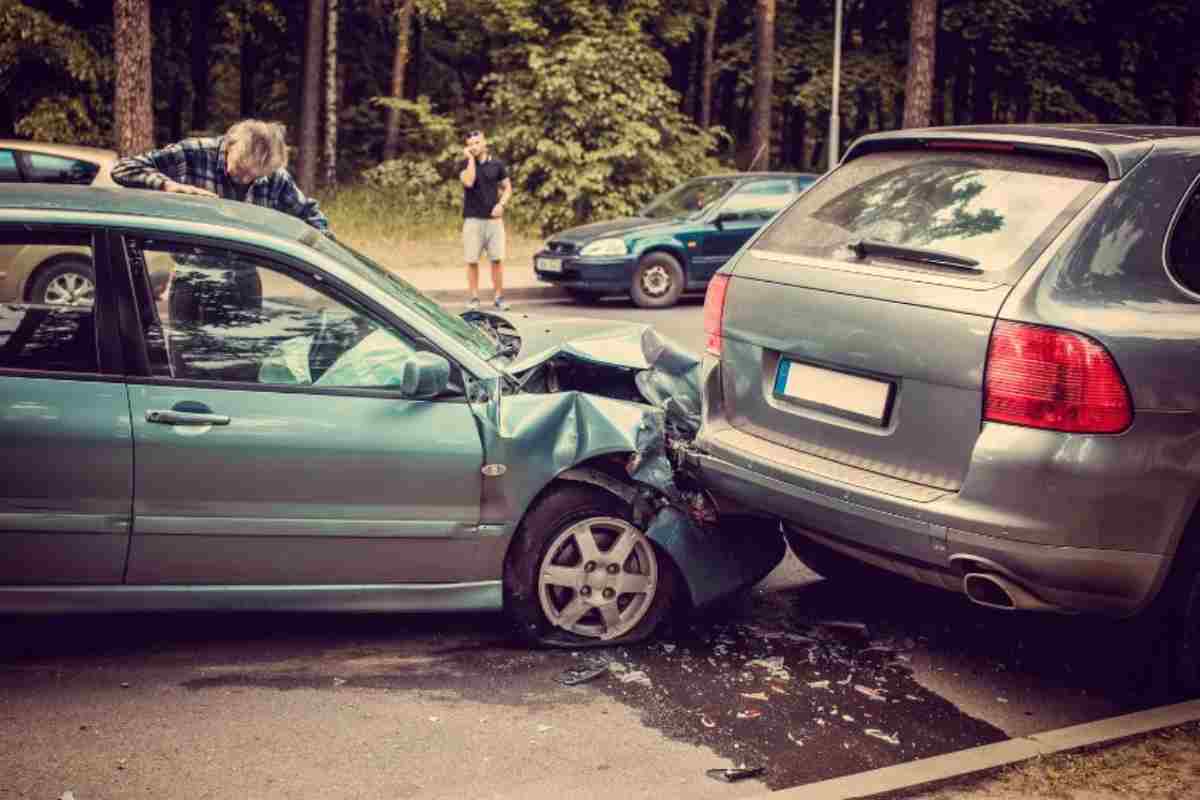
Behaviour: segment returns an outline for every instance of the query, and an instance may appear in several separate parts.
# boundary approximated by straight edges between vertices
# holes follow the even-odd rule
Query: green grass
[[[462,265],[461,213],[456,210],[429,211],[414,208],[397,194],[379,191],[363,185],[353,185],[342,188],[334,194],[317,196],[337,238],[391,269],[433,268],[460,269]],[[510,223],[508,230],[508,263],[531,263],[533,253],[540,248],[542,240],[517,229]]]

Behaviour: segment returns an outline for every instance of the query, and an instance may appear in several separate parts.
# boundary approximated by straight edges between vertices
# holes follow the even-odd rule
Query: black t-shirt
[[[476,161],[476,178],[473,186],[464,188],[464,218],[473,218],[490,219],[494,208],[499,200],[501,183],[508,178],[507,168],[499,158],[491,157],[485,162]],[[467,169],[467,162],[464,160],[459,171]]]

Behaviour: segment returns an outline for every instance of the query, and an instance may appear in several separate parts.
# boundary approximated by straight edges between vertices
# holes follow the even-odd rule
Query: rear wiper
[[[872,239],[860,239],[849,242],[847,246],[860,260],[870,255],[875,255],[948,267],[974,273],[982,273],[977,260],[937,250],[899,245]]]

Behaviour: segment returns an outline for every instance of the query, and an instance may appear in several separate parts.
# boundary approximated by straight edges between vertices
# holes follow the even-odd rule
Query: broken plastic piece
[[[881,702],[887,702],[886,693],[882,690],[869,687],[862,685],[855,685],[854,690],[874,701]]]
[[[761,716],[762,712],[756,709],[748,709],[740,712],[736,715],[738,719],[754,719]]]
[[[584,683],[610,671],[610,663],[601,663],[596,665],[587,664],[567,669],[556,679],[564,685],[572,686]]]
[[[702,714],[700,718],[702,725],[706,728],[713,728],[716,726],[716,722],[712,721],[706,714]]]
[[[748,699],[764,701],[764,702],[769,701],[768,695],[764,692],[757,692],[755,693],[741,693],[741,696]]]
[[[760,767],[744,767],[740,768],[727,768],[711,769],[707,770],[705,774],[709,777],[722,782],[731,783],[756,777],[764,773],[766,768]]]
[[[644,671],[635,671],[622,674],[619,681],[624,684],[635,684],[650,688],[652,687],[652,682]]]
[[[872,728],[864,730],[866,735],[879,739],[893,745],[899,745],[900,743],[897,735],[893,734],[887,734],[880,730]]]

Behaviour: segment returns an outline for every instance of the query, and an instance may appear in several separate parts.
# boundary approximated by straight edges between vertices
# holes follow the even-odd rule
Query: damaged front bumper
[[[633,522],[671,558],[686,583],[692,607],[702,607],[761,580],[781,561],[787,549],[777,518],[724,512],[695,478],[691,445],[700,425],[700,361],[646,325],[588,320],[542,321],[524,315],[468,312],[466,319],[489,328],[498,339],[519,344],[520,352],[505,369],[519,388],[505,392],[500,385],[492,386],[473,404],[489,465],[523,463],[521,471],[493,469],[483,488],[482,523],[516,520],[553,481],[590,482],[624,499],[633,511]],[[544,458],[530,459],[530,452],[545,454]]]

